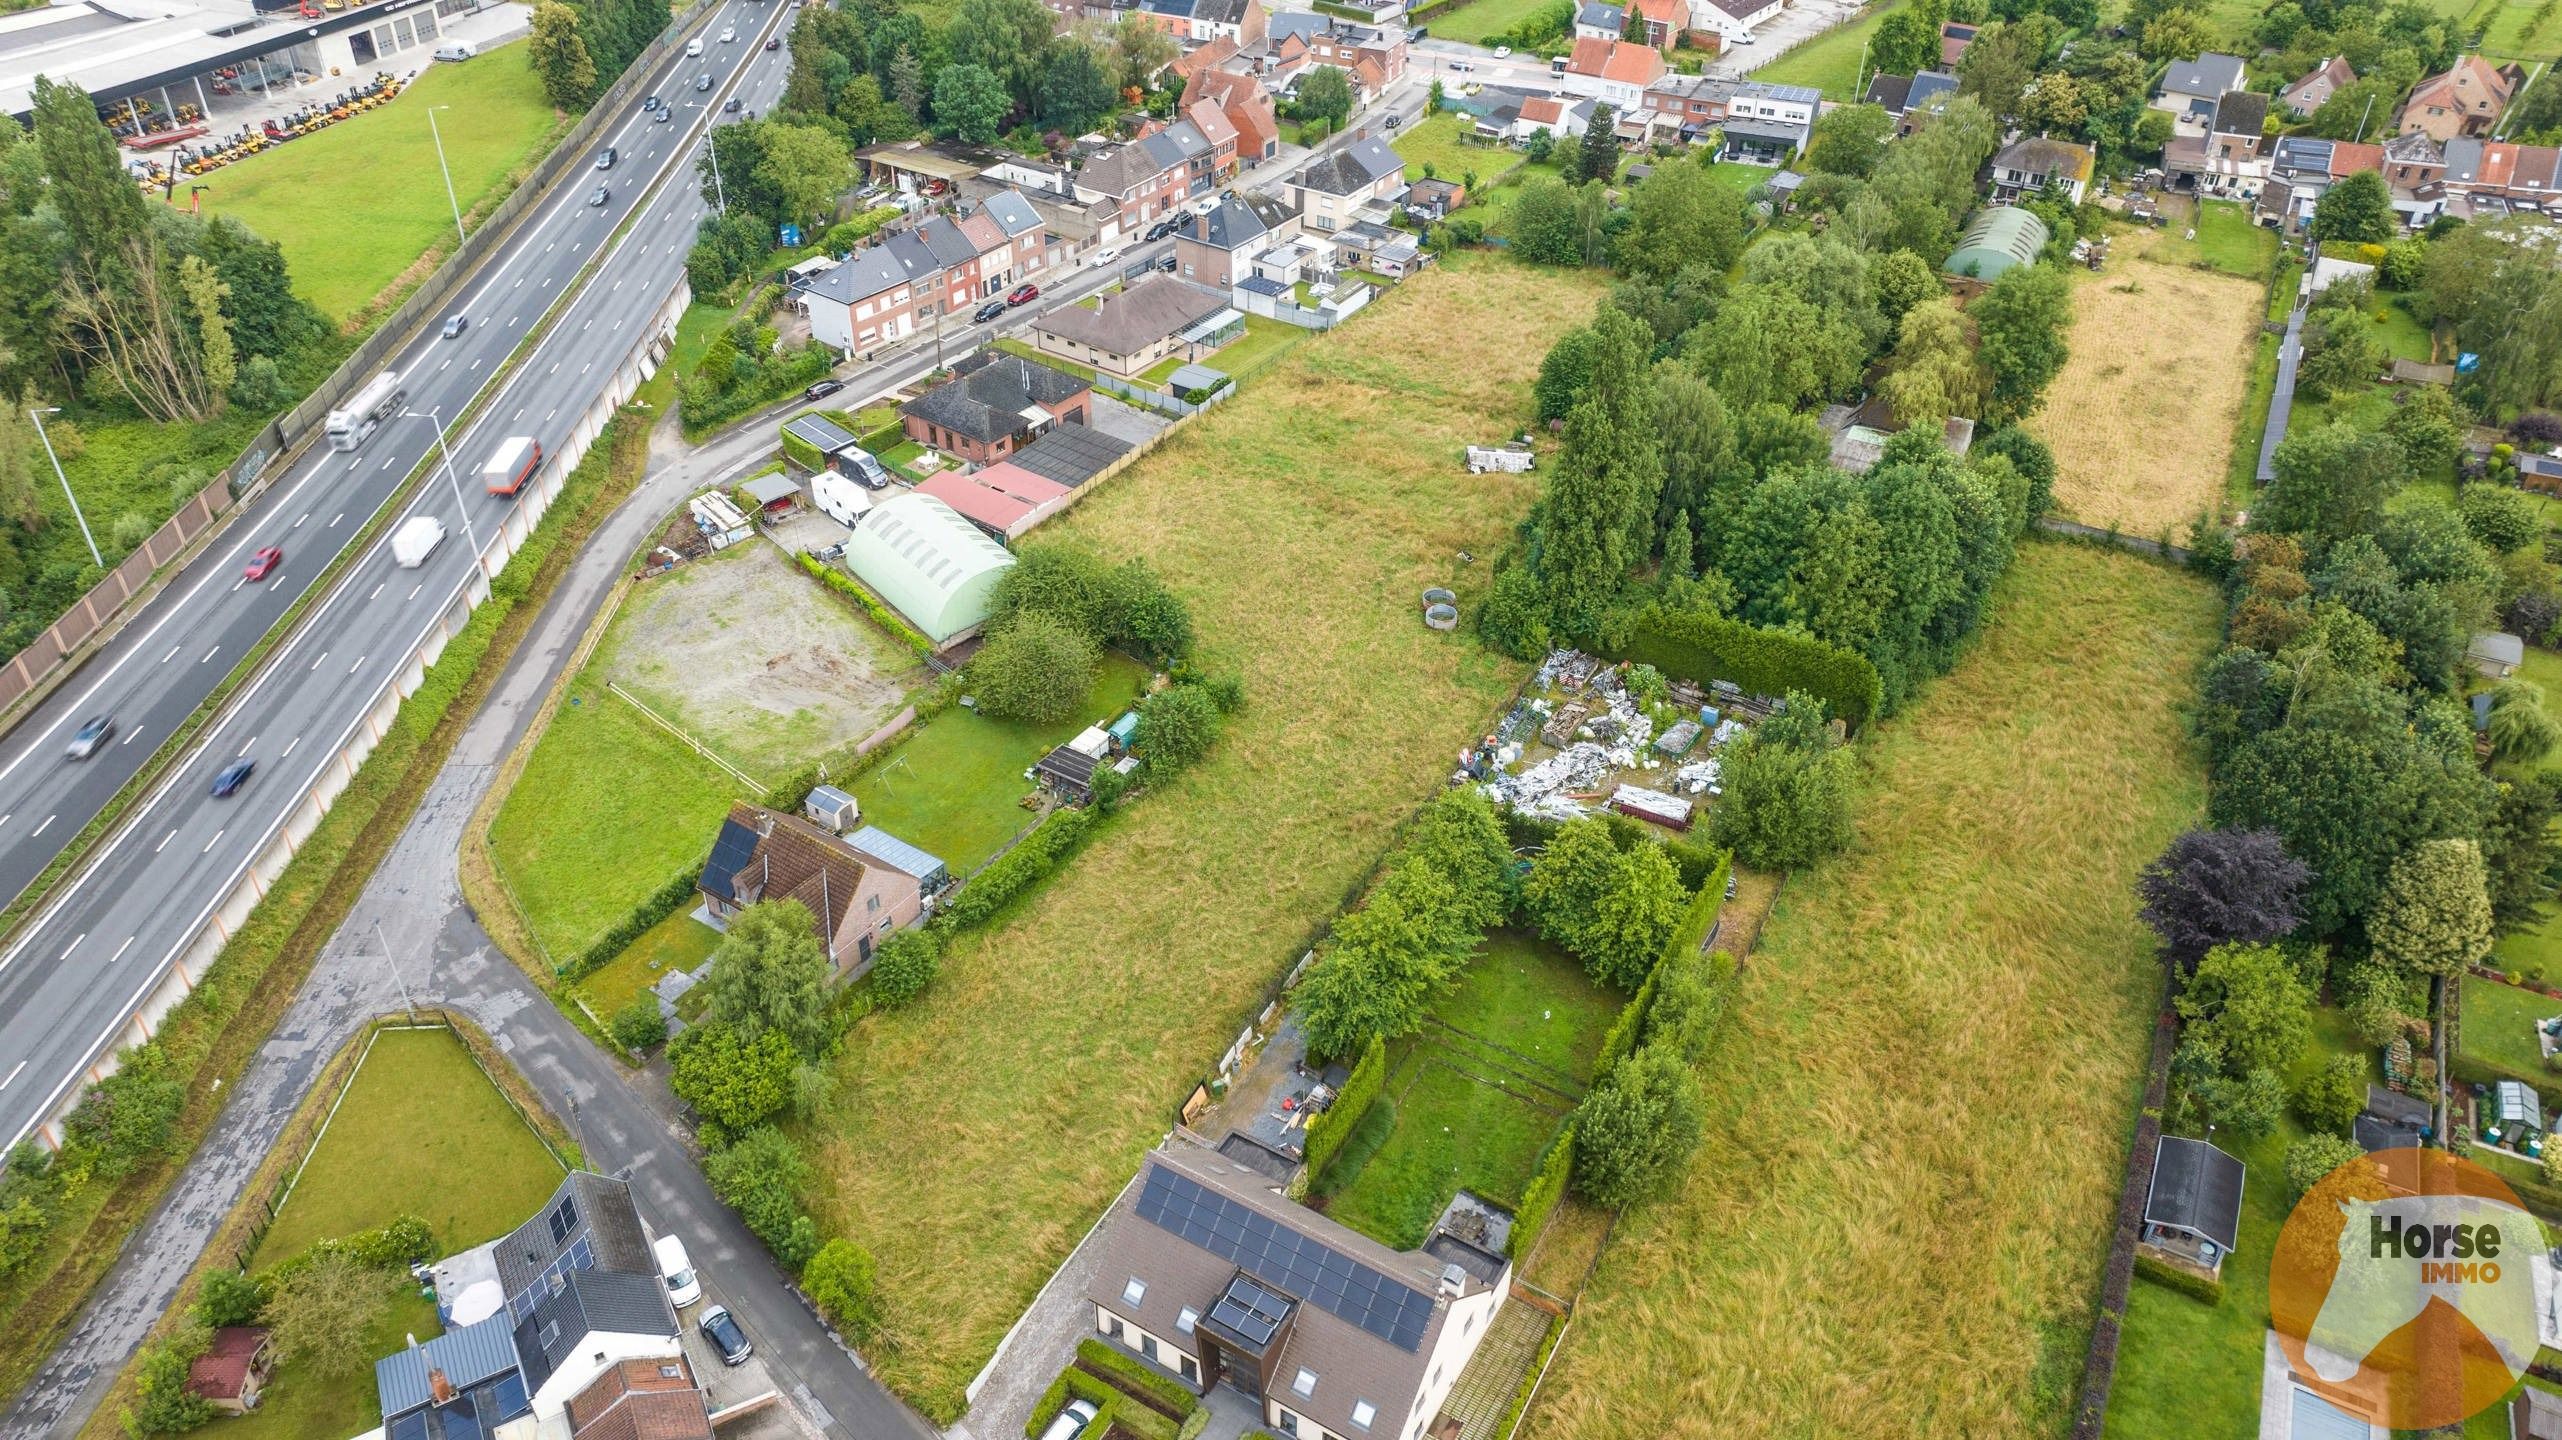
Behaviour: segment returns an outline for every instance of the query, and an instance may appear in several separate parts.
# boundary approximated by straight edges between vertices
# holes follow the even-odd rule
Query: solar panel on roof
[[[1418,1352],[1434,1304],[1429,1296],[1385,1276],[1315,1239],[1287,1227],[1160,1164],[1151,1167],[1136,1207],[1139,1217],[1243,1268],[1277,1291],[1293,1294],[1410,1353]]]

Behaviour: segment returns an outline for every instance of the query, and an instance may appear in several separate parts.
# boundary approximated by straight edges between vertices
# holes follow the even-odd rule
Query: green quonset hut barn
[[[1943,267],[1945,273],[1992,282],[2015,267],[2033,264],[2050,240],[2050,231],[2043,221],[2022,206],[1987,206],[1973,216]]]
[[[977,628],[987,617],[992,591],[1002,571],[1015,563],[1012,555],[939,499],[910,491],[874,505],[845,544],[844,561],[849,570],[939,647]]]

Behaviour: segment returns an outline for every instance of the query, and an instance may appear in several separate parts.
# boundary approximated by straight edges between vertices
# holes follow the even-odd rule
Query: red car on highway
[[[1018,287],[1006,296],[1006,303],[1010,306],[1020,306],[1038,298],[1041,292],[1035,284],[1026,283]]]
[[[263,581],[281,562],[284,554],[278,546],[267,546],[256,551],[244,572],[245,581]]]

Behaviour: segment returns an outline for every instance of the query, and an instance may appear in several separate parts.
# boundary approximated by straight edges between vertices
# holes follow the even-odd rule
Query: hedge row
[[[787,430],[781,434],[781,451],[785,459],[805,471],[814,473],[826,468],[826,459],[814,444]]]
[[[1312,1178],[1320,1176],[1380,1093],[1386,1073],[1383,1039],[1374,1034],[1330,1107],[1310,1120],[1306,1128],[1305,1159],[1307,1174]]]
[[[1065,809],[1052,812],[1011,848],[961,885],[939,922],[954,930],[966,929],[989,920],[1016,897],[1053,872],[1073,854],[1093,828],[1096,813],[1088,809]]]
[[[1710,934],[1721,911],[1727,879],[1731,871],[1731,856],[1721,856],[1702,884],[1697,887],[1684,915],[1648,974],[1607,1033],[1591,1072],[1596,1078],[1605,1075],[1637,1047],[1654,999],[1660,977],[1671,960],[1698,950]]]
[[[669,877],[659,888],[558,971],[559,978],[567,982],[582,979],[611,962],[644,933],[688,905],[698,891],[699,864]]]
[[[1882,702],[1882,685],[1876,670],[1864,657],[1819,640],[1698,613],[1672,611],[1654,605],[1637,616],[1627,645],[1614,658],[1651,664],[1668,676],[1704,683],[1723,678],[1752,694],[1783,695],[1792,689],[1805,691],[1824,701],[1829,712],[1855,730],[1876,714]]]
[[[921,659],[934,654],[934,645],[869,591],[835,566],[804,552],[796,557],[801,567],[828,588],[852,599],[881,627]]]
[[[1604,810],[1595,815],[1611,832],[1618,847],[1624,852],[1639,843],[1655,843],[1672,863],[1684,888],[1695,892],[1707,885],[1712,874],[1721,874],[1727,854],[1700,839],[1672,833],[1619,812]],[[1510,845],[1516,852],[1543,848],[1550,843],[1565,822],[1505,808],[1499,812]],[[1383,856],[1382,866],[1397,853],[1394,845]],[[1722,892],[1722,877],[1716,883]],[[1355,893],[1367,888],[1366,881]]]
[[[1184,1383],[1153,1368],[1097,1337],[1087,1337],[1079,1342],[1076,1353],[1083,1368],[1120,1379],[1124,1389],[1136,1389],[1159,1402],[1160,1407],[1178,1419],[1188,1418],[1199,1405],[1199,1397]]]
[[[1206,1422],[1207,1409],[1196,1410],[1182,1426],[1134,1399],[1107,1381],[1072,1364],[1055,1379],[1036,1404],[1026,1424],[1025,1435],[1036,1440],[1072,1397],[1094,1404],[1097,1414],[1083,1433],[1100,1436],[1122,1431],[1141,1440],[1182,1440],[1183,1430],[1196,1435]]]
[[[1575,1128],[1571,1118],[1552,1140],[1517,1206],[1507,1244],[1507,1254],[1517,1262],[1525,1259],[1567,1189],[1571,1176]]]
[[[832,372],[836,360],[832,352],[815,344],[780,356],[761,357],[747,384],[717,391],[695,378],[680,385],[680,412],[684,430],[691,437],[749,413],[793,391],[803,389]]]
[[[2210,1279],[2172,1265],[2153,1256],[2138,1254],[2135,1259],[2135,1273],[2137,1277],[2211,1306],[2223,1303],[2224,1287],[2220,1280]]]

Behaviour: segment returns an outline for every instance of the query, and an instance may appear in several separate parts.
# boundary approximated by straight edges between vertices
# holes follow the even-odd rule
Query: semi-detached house
[[[930,328],[938,316],[968,310],[1043,271],[1049,262],[1042,216],[1019,193],[1000,192],[959,218],[935,215],[916,227],[898,232],[814,278],[798,297],[817,342],[851,355],[866,356]]]
[[[1597,99],[1614,107],[1614,111],[1623,113],[1638,109],[1648,88],[1667,74],[1661,53],[1639,43],[1586,38],[1576,40],[1558,83],[1569,94]]]
[[[1292,200],[1309,231],[1332,231],[1350,226],[1368,205],[1393,201],[1405,189],[1404,162],[1381,138],[1363,137],[1308,164],[1286,182]]]
[[[1084,162],[1071,182],[1079,196],[1115,203],[1120,237],[1128,237],[1180,209],[1188,201],[1212,193],[1221,179],[1234,173],[1238,164],[1237,133],[1232,127],[1221,137],[1206,135],[1199,125],[1188,119],[1159,128]]]

